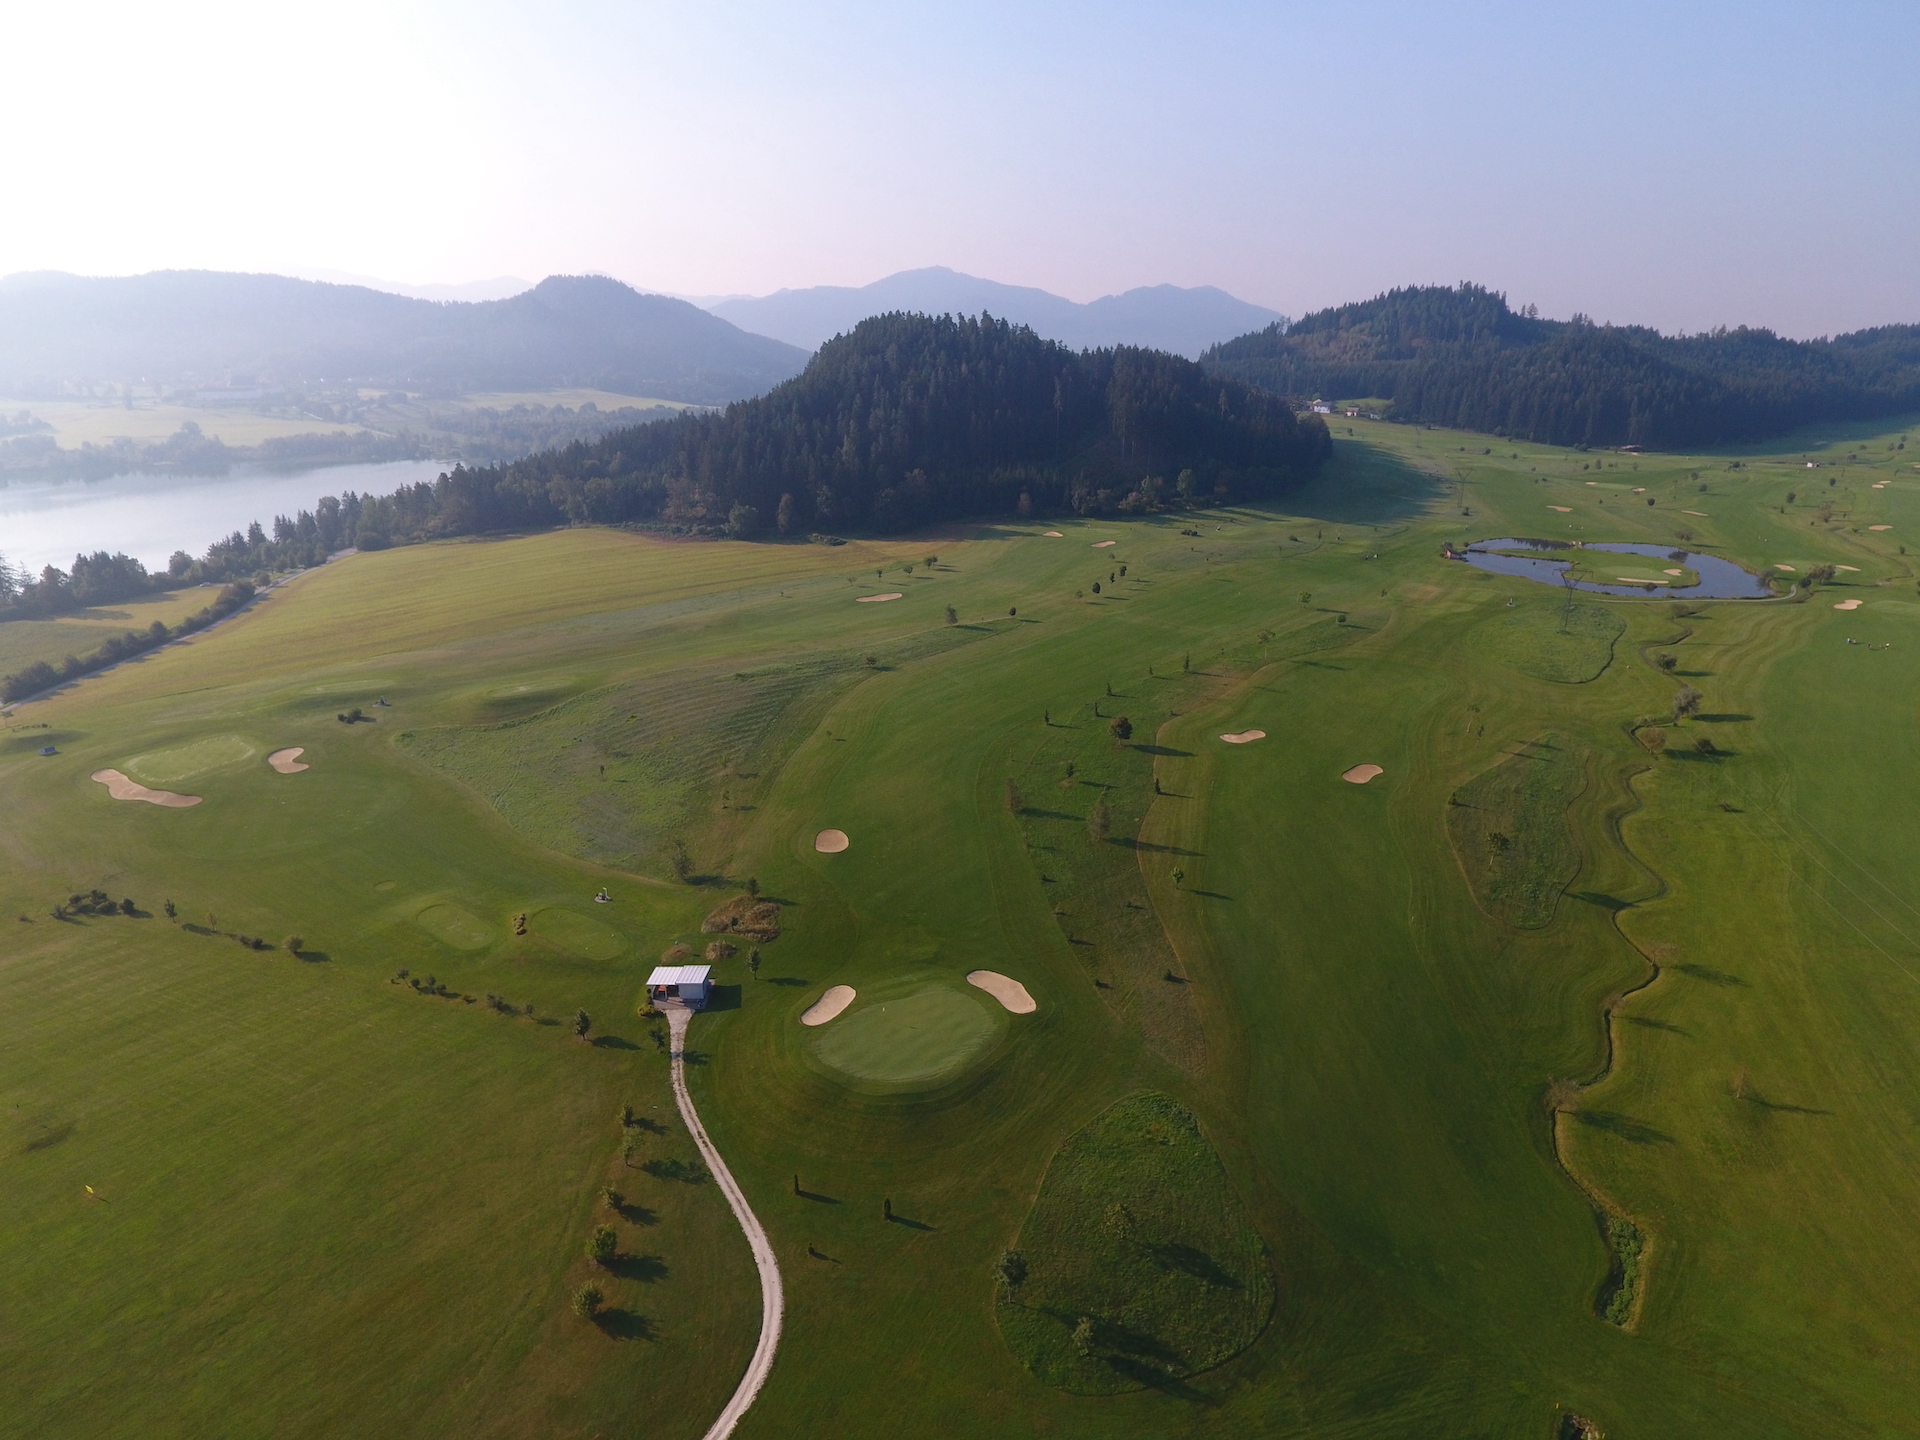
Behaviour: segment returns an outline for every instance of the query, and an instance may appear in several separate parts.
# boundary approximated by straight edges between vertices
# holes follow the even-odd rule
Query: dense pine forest
[[[204,557],[174,556],[174,581],[221,580],[318,560],[347,545],[373,549],[434,538],[583,523],[638,523],[691,534],[793,535],[866,530],[894,533],[928,522],[965,516],[1141,513],[1196,501],[1253,499],[1277,495],[1310,475],[1331,451],[1330,435],[1318,417],[1299,418],[1286,401],[1162,352],[1124,348],[1079,353],[1000,320],[895,314],[872,318],[822,348],[802,373],[764,396],[708,412],[623,429],[507,464],[468,468],[383,496],[328,496],[313,510],[216,541]]]
[[[1582,315],[1563,323],[1512,310],[1500,293],[1465,285],[1397,289],[1370,301],[1329,309],[1216,346],[1200,361],[1211,373],[1295,397],[1374,397],[1391,402],[1391,417],[1562,445],[1640,445],[1673,450],[1759,438],[1811,422],[1880,417],[1920,409],[1920,325],[1887,326],[1815,341],[1791,341],[1759,328],[1670,337],[1644,327],[1597,325]]]

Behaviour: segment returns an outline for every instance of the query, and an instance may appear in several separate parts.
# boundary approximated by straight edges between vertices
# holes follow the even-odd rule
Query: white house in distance
[[[649,998],[656,1003],[666,1000],[675,1000],[694,1009],[702,1008],[709,998],[710,986],[709,978],[710,967],[706,965],[688,965],[684,966],[659,966],[652,971],[647,982]]]

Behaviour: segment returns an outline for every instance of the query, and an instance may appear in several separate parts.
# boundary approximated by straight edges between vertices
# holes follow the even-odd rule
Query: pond
[[[1576,549],[1584,553],[1595,551],[1655,559],[1663,563],[1656,570],[1669,566],[1691,569],[1699,576],[1699,583],[1691,585],[1610,584],[1585,581],[1573,581],[1573,588],[1588,592],[1627,597],[1670,599],[1762,599],[1776,594],[1762,578],[1732,562],[1716,556],[1651,544],[1586,542],[1577,547],[1562,542],[1520,538],[1500,538],[1474,542],[1464,553],[1465,561],[1476,568],[1498,574],[1519,576],[1558,586],[1572,561],[1568,558],[1547,558],[1555,555],[1566,556]],[[1540,558],[1492,553],[1505,550],[1540,551]]]
[[[199,556],[216,540],[257,520],[270,531],[275,516],[312,508],[322,495],[385,493],[419,481],[431,482],[449,466],[442,462],[403,461],[295,469],[239,466],[219,475],[137,472],[96,480],[15,475],[0,481],[0,552],[9,564],[37,573],[47,563],[70,568],[77,552],[125,551],[155,570],[164,571],[175,549]]]

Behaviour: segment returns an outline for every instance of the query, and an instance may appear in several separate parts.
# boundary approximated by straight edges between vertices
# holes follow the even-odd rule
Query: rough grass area
[[[785,666],[752,673],[663,678],[599,688],[527,717],[495,724],[417,731],[401,736],[403,749],[475,789],[515,827],[543,846],[583,859],[627,869],[664,868],[656,863],[714,800],[730,806],[751,804],[769,740],[794,702],[854,667],[842,661]]]
[[[1581,754],[1551,734],[1523,747],[1455,792],[1448,808],[1448,830],[1462,869],[1480,905],[1493,917],[1521,929],[1537,929],[1551,923],[1561,894],[1579,871],[1581,858],[1565,812],[1586,785]]]
[[[1252,1344],[1269,1320],[1276,1291],[1264,1244],[1250,1224],[1217,1156],[1192,1115],[1169,1097],[1155,1094],[1123,1100],[1065,1142],[1051,1165],[1018,1240],[1025,1279],[1000,1285],[998,1313],[1002,1333],[1015,1354],[1044,1382],[1077,1394],[1101,1395],[1166,1384],[1219,1365]]]
[[[1625,627],[1623,619],[1609,607],[1577,603],[1571,606],[1553,600],[1526,598],[1483,628],[1488,653],[1500,662],[1535,678],[1569,685],[1594,681],[1606,670],[1613,657],[1613,646]]]

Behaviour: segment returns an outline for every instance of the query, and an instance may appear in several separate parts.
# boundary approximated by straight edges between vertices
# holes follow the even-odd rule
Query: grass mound
[[[770,901],[761,901],[748,894],[741,894],[708,914],[701,924],[701,931],[708,934],[729,933],[739,935],[758,943],[768,943],[779,937],[780,906]]]
[[[1000,1328],[1010,1348],[1042,1381],[1076,1394],[1109,1394],[1167,1383],[1219,1365],[1245,1349],[1265,1329],[1276,1291],[1264,1244],[1249,1222],[1216,1154],[1191,1114],[1166,1095],[1149,1094],[1121,1101],[1071,1138],[1057,1151],[1020,1235],[1018,1259],[1003,1276],[997,1309]]]
[[[1565,812],[1586,785],[1581,756],[1549,734],[1457,789],[1448,808],[1448,831],[1464,874],[1478,902],[1490,915],[1518,928],[1537,929],[1551,922],[1561,894],[1579,871],[1580,857]]]
[[[1003,1029],[981,1000],[946,983],[923,981],[862,996],[860,1006],[820,1033],[811,1046],[815,1060],[864,1088],[891,1090],[930,1088],[956,1076],[990,1046]]]
[[[1484,632],[1489,653],[1498,661],[1535,678],[1566,684],[1582,684],[1598,678],[1611,662],[1615,642],[1625,629],[1624,621],[1610,608],[1596,605],[1524,601],[1486,626]]]

